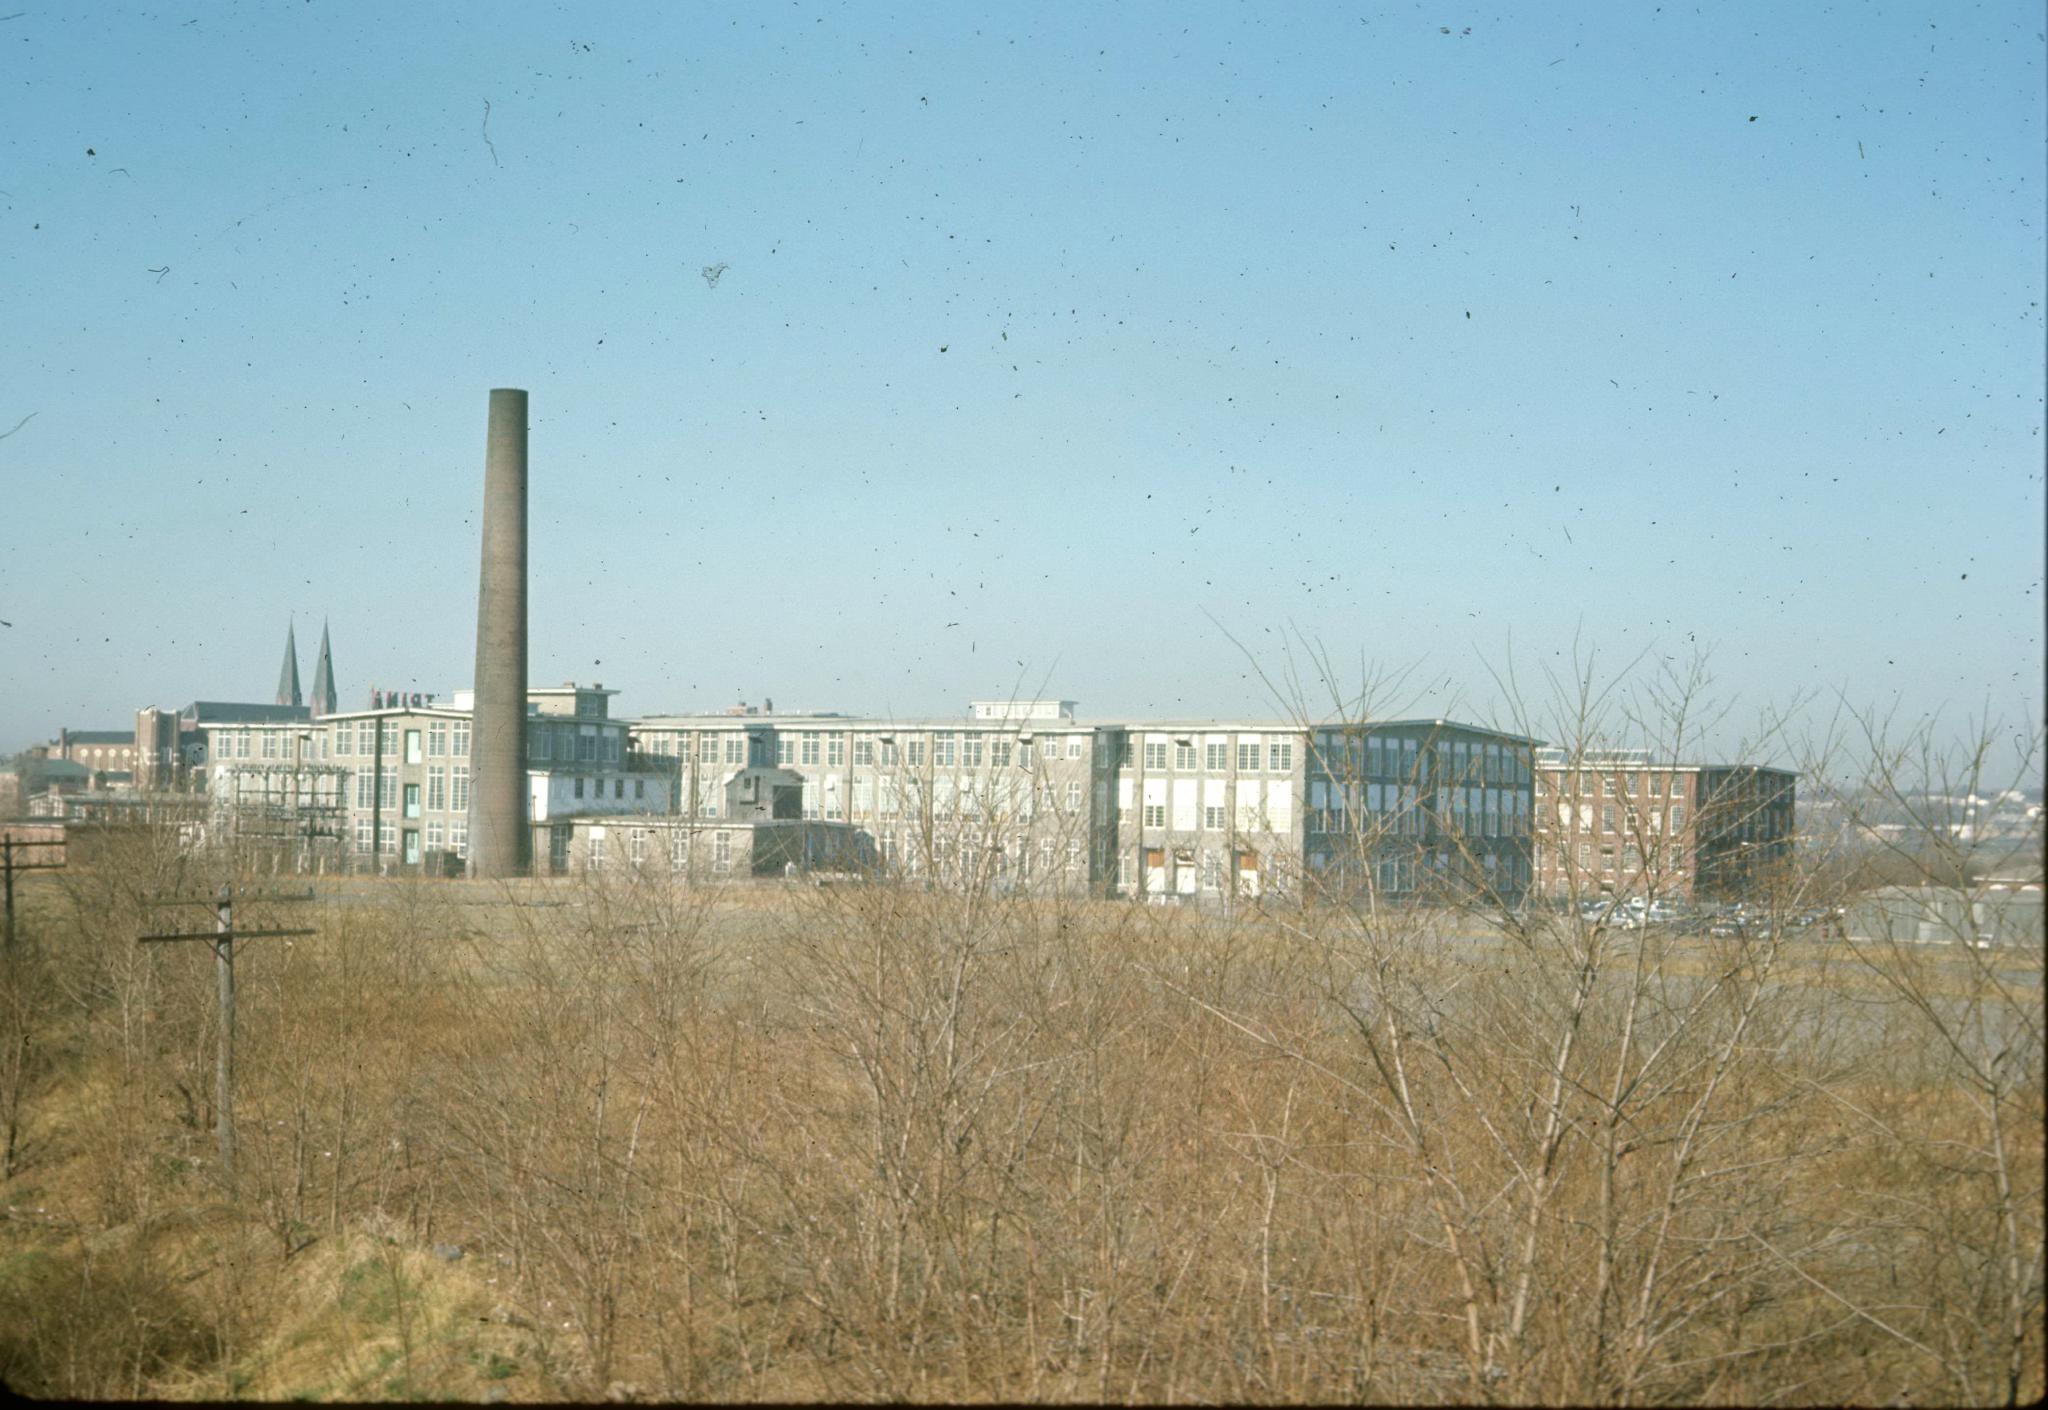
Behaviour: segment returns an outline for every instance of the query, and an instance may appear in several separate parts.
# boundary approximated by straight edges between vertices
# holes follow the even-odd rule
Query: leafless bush
[[[27,1087],[41,1134],[6,1190],[47,1210],[0,1224],[0,1298],[14,1383],[79,1394],[175,1394],[261,1372],[266,1394],[362,1385],[360,1364],[306,1350],[376,1340],[415,1391],[475,1395],[499,1376],[527,1395],[721,1398],[1718,1401],[2033,1400],[2042,1390],[2042,1048],[2039,951],[1860,941],[1774,921],[1837,901],[1849,870],[1807,855],[1755,877],[1757,922],[1718,934],[1635,927],[1475,885],[1413,901],[1364,883],[1228,917],[987,885],[956,893],[912,877],[838,888],[718,888],[625,869],[531,887],[344,882],[307,913],[319,936],[243,950],[240,1202],[225,1207],[205,1171],[204,1106],[184,1111],[176,1086],[211,1041],[203,972],[134,946],[137,894],[168,862],[138,855],[133,875],[80,874],[33,1030],[65,1055]],[[1564,690],[1584,755],[1704,704],[1681,676],[1669,694],[1608,711],[1597,691]],[[348,1300],[349,1332],[310,1337],[299,1319],[335,1301],[292,1289],[370,1245],[405,1295]],[[170,1211],[204,1216],[208,1232],[137,1238]]]

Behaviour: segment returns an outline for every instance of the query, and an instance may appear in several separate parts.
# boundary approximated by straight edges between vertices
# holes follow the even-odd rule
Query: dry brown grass
[[[1950,1045],[1874,957],[1851,986],[1753,945],[1631,942],[1560,925],[1508,932],[1487,947],[1435,940],[1425,917],[1323,911],[1226,922],[1098,902],[996,901],[889,888],[672,890],[660,879],[496,893],[458,885],[356,884],[293,917],[321,935],[243,950],[237,1105],[242,1180],[230,1203],[211,1166],[209,959],[199,947],[137,953],[138,892],[179,877],[169,857],[83,869],[40,915],[36,1072],[0,1242],[0,1372],[20,1388],[88,1395],[527,1398],[1718,1401],[2025,1401],[2042,1393],[2040,1027],[2007,1027],[2002,1057],[1958,1027]],[[1942,1003],[2011,1003],[1954,964],[1941,969]]]

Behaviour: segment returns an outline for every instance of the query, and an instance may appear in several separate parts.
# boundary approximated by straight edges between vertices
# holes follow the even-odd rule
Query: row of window
[[[420,763],[423,756],[467,758],[470,754],[471,728],[469,719],[430,722],[424,732],[416,728],[400,729],[395,723],[382,729],[381,752],[387,756],[402,756],[407,763]],[[338,721],[333,726],[333,756],[341,758],[375,758],[380,752],[378,721]],[[316,735],[316,740],[324,746],[326,736]]]
[[[458,816],[445,824],[439,819],[426,821],[424,828],[425,847],[429,852],[452,850],[466,858],[467,852],[467,818]],[[387,855],[397,854],[400,832],[395,822],[381,821],[375,827],[375,852]],[[372,850],[372,822],[366,817],[358,817],[354,824],[354,851],[368,855]],[[421,830],[406,828],[407,861],[417,861],[416,851]]]
[[[766,766],[771,758],[780,767],[844,767],[850,747],[854,767],[921,766],[928,757],[936,767],[1028,767],[1032,758],[1078,760],[1085,756],[1082,736],[1044,736],[1038,739],[974,732],[935,731],[928,736],[859,735],[822,731],[777,732],[771,741],[766,734],[705,733],[694,736],[677,733],[653,733],[643,736],[649,753],[707,764]]]
[[[1643,831],[1646,818],[1648,832],[1654,835],[1669,830],[1673,835],[1682,830],[1686,817],[1686,804],[1673,802],[1667,809],[1651,808],[1646,814],[1631,806],[1625,807],[1622,830],[1629,835],[1636,835]],[[1592,806],[1562,803],[1558,805],[1559,820],[1567,829],[1591,831]],[[1600,832],[1613,833],[1617,831],[1617,808],[1613,805],[1603,805],[1600,810]]]
[[[1146,772],[1168,771],[1170,756],[1172,772],[1190,772],[1199,770],[1203,772],[1221,773],[1229,770],[1231,745],[1227,742],[1207,741],[1198,748],[1193,741],[1176,739],[1171,742],[1156,740],[1143,741],[1139,757]],[[1262,771],[1287,774],[1292,768],[1293,742],[1284,740],[1239,739],[1235,745],[1236,772],[1243,774]],[[1125,739],[1120,764],[1127,767],[1132,763],[1133,753],[1130,739]]]
[[[1639,772],[1625,771],[1618,774],[1573,775],[1563,780],[1562,791],[1582,795],[1633,797],[1646,795],[1652,797],[1682,797],[1688,792],[1684,782],[1664,771]]]

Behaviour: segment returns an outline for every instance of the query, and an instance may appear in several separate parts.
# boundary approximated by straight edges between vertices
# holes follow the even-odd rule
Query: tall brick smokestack
[[[482,526],[482,545],[474,684],[468,874],[485,880],[528,874],[531,856],[525,738],[528,682],[527,569],[528,394],[522,389],[493,389],[490,394]]]

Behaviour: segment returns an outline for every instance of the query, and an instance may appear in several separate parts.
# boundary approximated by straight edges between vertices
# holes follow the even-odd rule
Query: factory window
[[[978,768],[982,766],[984,761],[984,738],[980,734],[968,733],[962,736],[962,764],[967,767]]]
[[[898,751],[896,742],[892,739],[885,739],[880,742],[880,763],[887,766],[895,766],[898,762]]]
[[[1680,803],[1673,803],[1670,808],[1670,819],[1669,826],[1672,832],[1676,832],[1684,825],[1685,807]]]
[[[448,847],[463,857],[467,857],[467,824],[466,817],[459,817],[450,821]]]
[[[354,733],[352,723],[344,722],[336,725],[334,754],[339,757],[348,757],[353,755],[354,745]]]
[[[1611,873],[1615,870],[1615,859],[1616,849],[1611,845],[1604,845],[1600,848],[1601,866],[1603,871]]]
[[[237,731],[235,739],[235,753],[237,758],[246,758],[250,756],[250,734],[247,730]]]
[[[370,820],[365,817],[356,819],[354,828],[355,840],[355,851],[368,853],[371,849],[372,836]]]
[[[1201,888],[1206,891],[1219,891],[1221,884],[1221,858],[1215,853],[1203,852],[1201,862]]]
[[[688,833],[680,829],[671,830],[669,838],[670,862],[672,870],[686,871],[689,863],[690,837]]]
[[[629,831],[629,861],[637,867],[645,859],[646,829],[634,828]]]
[[[1582,869],[1591,867],[1591,843],[1582,841],[1578,844],[1577,860],[1579,865]]]
[[[580,800],[585,797],[585,779],[579,775],[573,779],[573,798]]]
[[[914,738],[905,742],[905,761],[908,766],[915,767],[920,767],[924,764],[925,742],[922,738]]]
[[[949,731],[935,733],[933,737],[933,759],[935,767],[948,768],[955,766],[956,754],[954,735]]]
[[[603,735],[604,759],[608,762],[620,762],[622,753],[621,743],[622,737],[617,731]]]
[[[854,741],[853,750],[853,761],[856,766],[872,766],[874,762],[874,742],[867,738],[859,738]]]
[[[261,737],[261,758],[275,758],[279,755],[277,749],[278,739],[275,733],[266,730]],[[100,751],[91,750],[87,751],[89,757],[97,758]]]
[[[393,823],[383,822],[378,825],[378,852],[386,854],[396,854],[396,828]]]
[[[444,825],[438,821],[429,821],[426,826],[426,846],[430,852],[443,850],[444,844]]]
[[[456,764],[451,767],[451,811],[467,814],[470,801],[470,783],[469,766],[465,764]]]
[[[833,767],[843,766],[845,762],[845,735],[833,734],[827,738],[827,765]]]
[[[995,739],[990,742],[990,762],[993,767],[1006,767],[1011,763],[1013,743],[1007,739]]]
[[[1147,771],[1164,771],[1167,766],[1167,747],[1164,741],[1158,742],[1147,741],[1143,745],[1143,768]]]
[[[467,758],[470,752],[470,721],[460,720],[453,723],[451,752],[454,757]]]
[[[1256,772],[1260,769],[1261,745],[1258,741],[1240,741],[1237,745],[1237,768],[1239,772]]]
[[[1227,769],[1228,752],[1226,743],[1211,742],[1204,745],[1204,766],[1207,771],[1221,772]]]
[[[1174,748],[1174,769],[1182,771],[1194,770],[1197,750],[1191,741],[1176,741]]]
[[[645,792],[645,779],[636,779],[634,782],[634,795],[636,799],[644,799],[646,795]]]
[[[624,795],[624,778],[615,778],[613,781],[613,795],[615,799],[623,799]]]
[[[1291,772],[1292,750],[1292,742],[1281,741],[1270,744],[1268,748],[1268,768],[1274,772]]]
[[[1058,758],[1059,748],[1059,742],[1056,738],[1049,736],[1043,739],[1041,746],[1041,757],[1046,760],[1052,760]]]
[[[1615,808],[1611,805],[1601,807],[1601,831],[1609,833],[1615,832]]]
[[[1066,806],[1071,810],[1076,810],[1080,808],[1082,801],[1082,784],[1077,780],[1068,782],[1066,790]]]
[[[1071,869],[1078,868],[1082,862],[1082,842],[1078,839],[1070,839],[1066,846],[1066,865]]]
[[[598,743],[595,733],[580,735],[577,740],[577,757],[580,762],[595,762],[597,758],[597,747]]]
[[[361,808],[369,808],[373,804],[374,775],[368,773],[357,773],[356,778],[356,807]]]
[[[1209,805],[1204,807],[1204,828],[1211,830],[1223,830],[1227,824],[1226,810],[1223,806]]]
[[[387,809],[397,804],[397,778],[395,774],[386,772],[378,776],[378,795],[380,804]]]
[[[801,748],[800,761],[803,765],[814,766],[820,762],[820,735],[814,732],[805,732],[801,737]]]
[[[605,862],[605,852],[606,836],[604,828],[591,828],[587,834],[586,865],[590,868],[602,868]]]
[[[725,739],[724,762],[728,765],[738,765],[750,762],[762,762],[762,741],[755,737],[734,735]]]
[[[1146,804],[1143,809],[1143,826],[1164,828],[1166,810],[1164,804]]]
[[[426,806],[431,811],[444,811],[446,807],[446,768],[440,765],[428,766],[427,775],[427,797]]]
[[[530,757],[537,762],[551,760],[553,751],[552,731],[545,728],[535,728],[530,735]]]
[[[409,764],[418,764],[422,762],[422,750],[421,731],[417,729],[409,729],[404,732],[404,761]]]
[[[790,736],[778,736],[775,745],[775,755],[776,763],[780,766],[790,766],[794,761],[795,739]]]
[[[1076,760],[1081,758],[1083,754],[1082,741],[1079,736],[1070,736],[1067,742],[1066,757],[1070,760]]]
[[[421,787],[417,784],[407,784],[404,788],[404,816],[409,819],[418,819],[421,814]]]
[[[713,833],[713,871],[722,873],[730,870],[731,860],[731,834],[725,830]]]
[[[443,757],[447,754],[448,731],[446,722],[431,722],[428,729],[428,754],[432,757]]]

